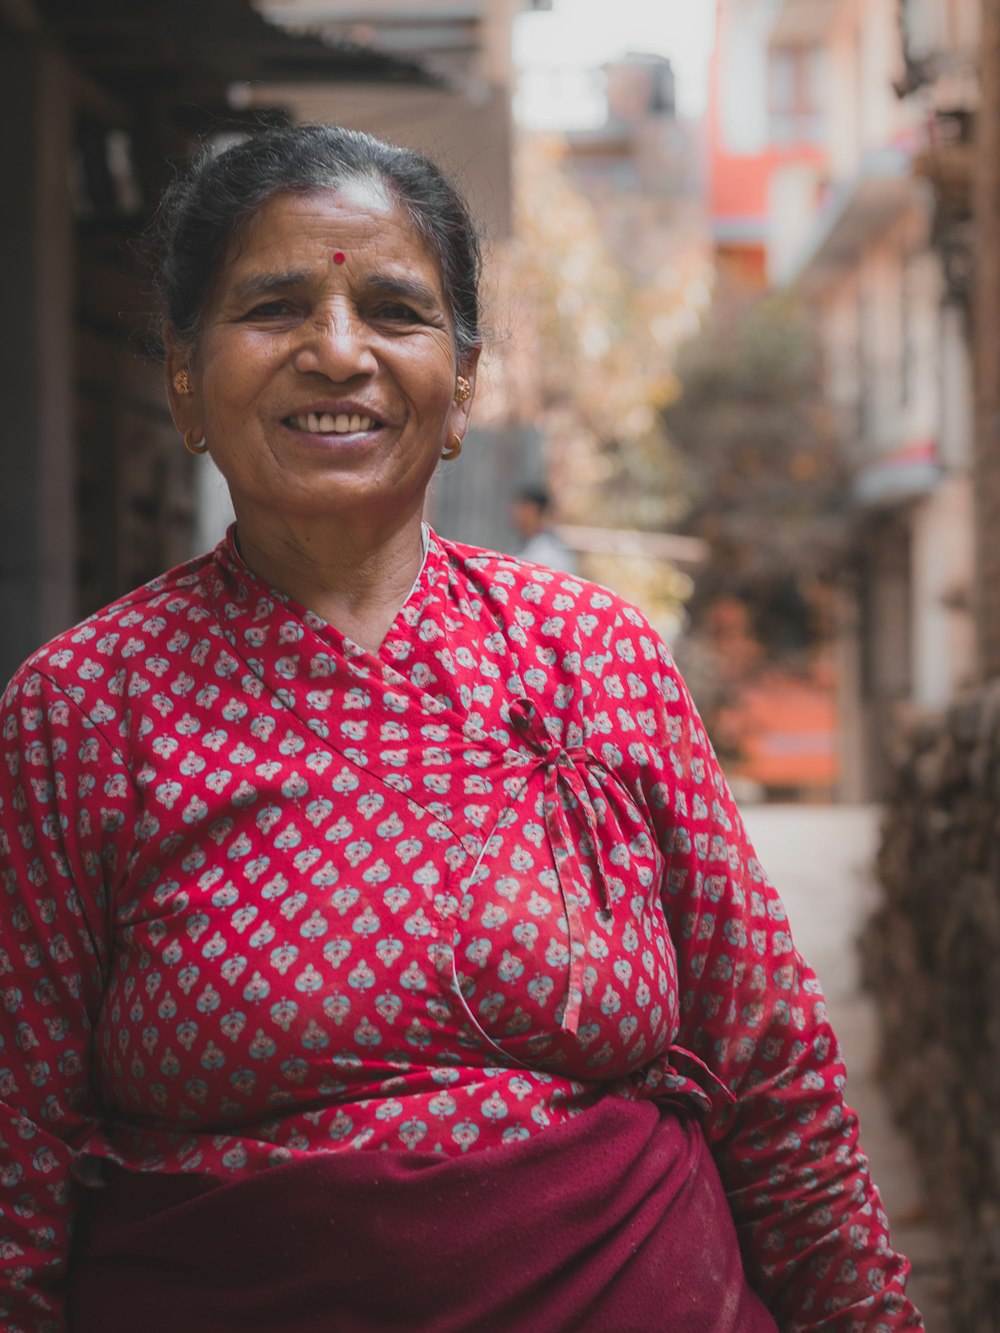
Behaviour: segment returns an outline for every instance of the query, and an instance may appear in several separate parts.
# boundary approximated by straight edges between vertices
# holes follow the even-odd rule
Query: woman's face
[[[368,521],[375,530],[420,516],[425,491],[442,452],[467,427],[469,403],[454,403],[457,373],[474,382],[475,356],[457,363],[451,317],[437,263],[402,211],[379,186],[360,181],[340,189],[274,196],[232,243],[219,273],[193,351],[168,342],[167,377],[173,415],[180,429],[204,435],[213,458],[227,480],[240,524],[337,516]],[[180,367],[187,366],[192,394],[179,396],[171,380]]]

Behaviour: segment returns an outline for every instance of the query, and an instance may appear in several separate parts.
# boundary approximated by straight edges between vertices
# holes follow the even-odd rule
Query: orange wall
[[[733,222],[759,222],[761,238],[765,235],[769,206],[770,179],[776,170],[790,164],[807,163],[822,165],[828,157],[825,147],[809,142],[769,145],[763,152],[753,155],[738,155],[727,152],[722,141],[719,99],[721,53],[727,38],[726,2],[719,0],[715,48],[711,62],[708,111],[709,205],[713,223]]]

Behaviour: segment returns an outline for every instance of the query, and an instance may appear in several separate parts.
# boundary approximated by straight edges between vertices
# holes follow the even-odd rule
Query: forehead
[[[251,271],[277,267],[295,269],[331,262],[334,251],[343,251],[349,262],[348,268],[356,272],[359,264],[366,270],[418,271],[441,292],[438,263],[404,209],[379,182],[361,179],[333,189],[279,193],[264,203],[231,241],[219,277],[223,286]]]

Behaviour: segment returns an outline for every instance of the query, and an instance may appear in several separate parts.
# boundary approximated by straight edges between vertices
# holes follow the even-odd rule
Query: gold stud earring
[[[190,428],[183,433],[183,438],[185,449],[193,455],[204,455],[208,450],[208,446],[206,441],[203,436],[199,439],[195,439],[195,432],[193,428]]]
[[[455,434],[453,437],[453,444],[451,448],[441,452],[441,458],[446,461],[450,461],[458,458],[462,450],[463,441],[461,436]]]
[[[459,375],[457,378],[454,399],[456,403],[461,404],[465,402],[470,398],[472,391],[469,381],[463,376]]]
[[[173,376],[173,385],[177,393],[186,396],[192,394],[192,388],[189,376],[186,369],[181,369]]]

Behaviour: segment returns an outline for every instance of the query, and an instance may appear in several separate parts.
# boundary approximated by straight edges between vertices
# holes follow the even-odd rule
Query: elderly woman
[[[5,892],[1,1319],[6,1330],[157,1330],[667,1330],[696,1333],[920,1329],[843,1093],[844,1073],[816,979],[794,950],[781,903],[755,859],[695,711],[668,654],[639,612],[600,587],[521,561],[441,540],[421,522],[427,488],[441,460],[456,458],[468,423],[480,346],[476,233],[456,193],[427,161],[358,133],[317,126],[271,131],[196,164],[165,201],[164,335],[170,408],[189,450],[210,453],[227,480],[238,521],[215,551],[161,576],[41,648],[9,684],[0,721],[0,876]]]

